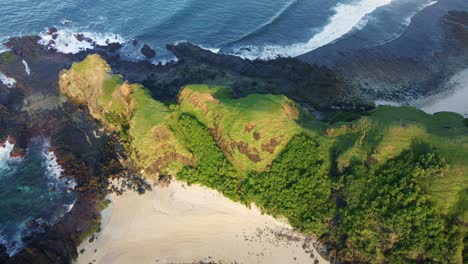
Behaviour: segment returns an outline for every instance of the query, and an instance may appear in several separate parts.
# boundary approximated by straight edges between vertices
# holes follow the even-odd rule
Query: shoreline
[[[443,91],[434,95],[423,98],[418,100],[411,104],[415,107],[422,110],[427,113],[433,114],[439,112],[454,112],[464,116],[466,118],[468,118],[468,105],[466,102],[466,98],[468,98],[468,68],[453,75],[445,85],[446,89]]]
[[[80,253],[75,263],[129,263],[133,261],[140,263],[294,263],[312,263],[316,259],[321,263],[328,263],[317,252],[313,246],[315,241],[293,230],[288,224],[261,213],[254,205],[251,210],[239,203],[230,200],[216,191],[196,185],[188,186],[180,181],[172,181],[168,187],[156,186],[150,191],[141,196],[131,190],[120,196],[113,193],[109,197],[112,202],[102,213],[101,232],[96,234],[94,241],[87,239],[77,248]]]

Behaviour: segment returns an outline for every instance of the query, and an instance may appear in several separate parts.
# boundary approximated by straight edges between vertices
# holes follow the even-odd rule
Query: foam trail
[[[403,21],[404,25],[409,26],[411,23],[412,19],[416,14],[420,12],[426,8],[438,3],[438,1],[431,1],[430,3],[424,4],[420,6],[409,16]]]
[[[6,165],[7,161],[11,159],[10,156],[11,152],[13,151],[14,145],[14,144],[9,141],[11,140],[6,140],[3,147],[0,146],[0,168],[4,167]]]
[[[31,75],[31,72],[28,64],[23,58],[22,60],[22,64],[23,64],[25,68],[25,73],[26,71],[27,75]]]
[[[250,47],[239,52],[241,57],[252,59],[258,58],[263,59],[270,59],[278,56],[293,57],[306,53],[328,44],[342,37],[353,30],[361,30],[367,23],[365,19],[366,15],[370,14],[378,8],[386,5],[392,2],[392,0],[360,0],[362,1],[344,4],[340,3],[334,7],[335,14],[329,19],[329,23],[318,33],[311,38],[308,42],[302,43],[298,43],[286,46],[272,45],[266,46],[262,48]]]
[[[76,183],[74,179],[61,178],[64,171],[60,164],[59,165],[58,160],[54,152],[50,150],[50,142],[47,140],[44,141],[42,157],[44,158],[44,166],[46,169],[46,174],[49,179],[49,188],[61,189],[63,191],[69,192],[76,187]]]
[[[4,73],[0,72],[0,82],[2,83],[9,88],[14,88],[16,83],[16,80],[13,78],[6,76]]]
[[[231,44],[245,39],[254,34],[261,31],[263,29],[272,24],[277,20],[297,2],[299,0],[293,0],[288,3],[272,17],[266,22],[262,24],[254,30],[244,35],[237,40],[231,43]]]
[[[374,47],[383,45],[393,41],[399,38],[400,38],[404,31],[411,23],[414,16],[426,8],[438,3],[438,1],[428,1],[428,2],[419,6],[410,14],[402,20],[401,24],[402,30],[398,33],[395,34],[389,38],[379,42],[373,44]]]

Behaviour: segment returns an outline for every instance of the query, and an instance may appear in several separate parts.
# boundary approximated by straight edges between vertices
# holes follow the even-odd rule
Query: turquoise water
[[[6,143],[6,147],[0,147],[0,242],[6,246],[9,254],[13,254],[23,247],[23,239],[35,232],[42,232],[44,225],[51,225],[72,208],[77,195],[73,192],[74,180],[60,179],[62,172],[61,168],[57,163],[55,155],[49,151],[50,145],[46,138],[35,138],[30,141],[25,158],[10,158],[9,155],[13,144]]]

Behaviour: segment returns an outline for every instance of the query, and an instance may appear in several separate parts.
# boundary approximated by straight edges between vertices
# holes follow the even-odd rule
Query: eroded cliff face
[[[120,132],[122,140],[126,142],[132,160],[144,176],[151,178],[156,178],[172,164],[177,163],[184,165],[195,165],[193,155],[177,142],[174,134],[164,122],[169,112],[168,108],[163,104],[152,99],[148,91],[139,84],[130,84],[123,80],[122,76],[112,74],[110,66],[98,55],[90,55],[82,62],[73,64],[71,69],[62,71],[59,80],[60,91],[74,102],[87,106],[92,116],[105,124],[108,130]]]
[[[146,88],[138,84],[130,84],[124,80],[122,76],[112,74],[110,66],[98,55],[90,55],[83,61],[75,64],[68,70],[62,71],[59,80],[60,91],[74,102],[88,107],[91,115],[105,124],[108,129],[120,133],[130,151],[132,159],[141,170],[142,174],[148,177],[156,177],[167,172],[174,174],[183,166],[196,166],[195,157],[184,146],[181,140],[176,137],[172,127],[181,114],[189,114],[193,116],[209,129],[211,135],[226,156],[241,173],[266,170],[294,136],[307,131],[298,124],[301,109],[293,100],[281,95],[264,95],[254,94],[241,98],[234,98],[231,88],[202,85],[188,85],[182,88],[178,96],[178,104],[169,107],[154,99]]]
[[[112,102],[104,103],[101,98],[104,94],[105,84],[109,86],[112,79],[111,69],[109,65],[97,55],[90,55],[85,60],[78,64],[73,64],[72,69],[62,71],[59,78],[59,87],[61,92],[69,97],[73,101],[78,104],[87,105],[91,115],[95,118],[104,121],[104,115],[112,105]],[[129,96],[129,92],[123,93],[119,92],[126,89],[116,89],[112,93],[112,97],[117,97],[115,103],[122,103],[127,101],[121,100],[124,94]],[[124,85],[127,87],[130,85],[126,84]]]
[[[280,153],[294,136],[305,131],[298,123],[300,109],[295,102],[284,96],[276,95],[254,94],[241,98],[232,98],[231,89],[224,87],[209,87],[205,85],[190,85],[184,87],[179,95],[179,111],[193,115],[209,129],[212,136],[225,155],[235,166],[239,171],[246,172],[251,170],[256,171],[264,171]]]

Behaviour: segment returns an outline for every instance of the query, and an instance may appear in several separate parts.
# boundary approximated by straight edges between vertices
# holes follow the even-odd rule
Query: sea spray
[[[13,150],[14,146],[14,144],[9,140],[11,139],[7,139],[3,144],[5,146],[0,146],[0,169],[6,166],[9,159],[10,159],[10,155]]]
[[[25,72],[26,72],[28,76],[31,75],[31,71],[27,62],[23,59],[22,60],[22,64],[23,64],[25,68]]]
[[[45,32],[40,35],[41,39],[39,40],[39,44],[44,45],[50,48],[55,49],[60,52],[67,54],[73,54],[78,53],[82,51],[93,49],[96,45],[101,46],[106,46],[111,43],[118,43],[122,44],[125,43],[125,39],[118,34],[108,33],[86,32],[76,32],[72,30],[68,29],[62,29],[64,30],[59,30],[55,33]]]
[[[14,88],[16,83],[16,80],[14,78],[8,77],[8,76],[1,72],[0,73],[0,82],[4,85],[9,88]]]
[[[48,178],[49,182],[49,187],[52,188],[59,189],[63,191],[69,192],[76,187],[76,180],[62,177],[63,169],[60,165],[54,151],[50,150],[51,146],[49,140],[43,140],[43,150],[42,155],[44,159],[43,165],[46,169],[46,174]]]
[[[0,167],[4,167],[0,179],[0,224],[0,243],[6,247],[8,255],[13,255],[20,251],[28,241],[38,233],[44,232],[46,226],[51,226],[56,223],[68,212],[72,209],[76,200],[76,194],[73,190],[76,184],[75,180],[64,176],[64,171],[51,147],[50,140],[43,137],[37,137],[30,140],[27,148],[25,157],[21,159],[9,158],[14,146],[13,141],[7,140],[0,148]]]

